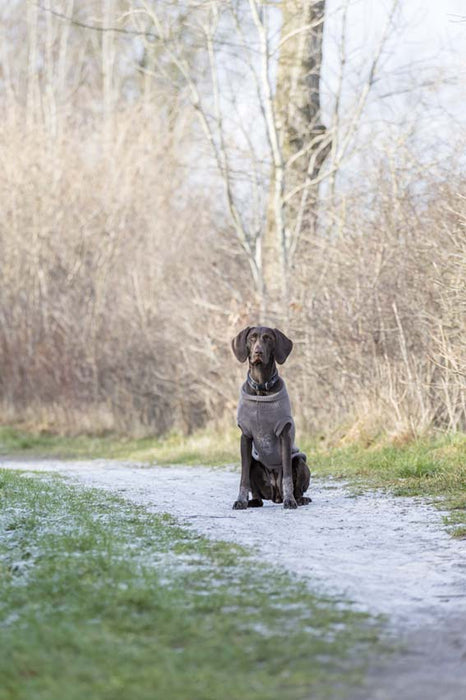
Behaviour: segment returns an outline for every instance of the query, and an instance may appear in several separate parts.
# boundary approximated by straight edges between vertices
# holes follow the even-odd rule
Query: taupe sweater
[[[246,436],[253,439],[253,457],[269,469],[280,468],[282,463],[279,436],[287,423],[291,423],[292,457],[299,456],[305,457],[294,444],[295,436],[295,425],[291,413],[290,399],[284,382],[279,392],[263,396],[251,395],[245,392],[244,387],[241,388],[240,398],[238,407],[237,420],[238,425]]]

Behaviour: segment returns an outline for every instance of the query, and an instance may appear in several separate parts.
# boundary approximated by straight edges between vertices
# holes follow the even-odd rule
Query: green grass
[[[216,465],[234,462],[238,459],[239,434],[237,429],[219,431],[205,430],[188,437],[173,433],[163,438],[146,437],[142,438],[132,438],[111,434],[100,436],[66,436],[45,432],[30,432],[10,426],[0,426],[0,454],[9,455],[78,459],[83,458],[109,458],[145,461],[161,464],[195,464]]]
[[[261,564],[236,545],[211,542],[176,524],[169,516],[157,516],[124,501],[95,490],[73,487],[56,477],[24,475],[0,469],[0,634],[2,653],[0,657],[0,700],[128,700],[208,700],[328,698],[347,698],[351,687],[361,680],[365,661],[377,648],[375,622],[340,601],[312,595],[302,583]]]

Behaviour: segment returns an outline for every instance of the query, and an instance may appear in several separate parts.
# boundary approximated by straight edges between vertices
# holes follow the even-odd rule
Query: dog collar
[[[247,382],[252,389],[256,391],[268,391],[278,382],[279,376],[276,369],[271,378],[267,381],[263,383],[258,383],[250,376],[250,372],[248,370],[247,377]]]

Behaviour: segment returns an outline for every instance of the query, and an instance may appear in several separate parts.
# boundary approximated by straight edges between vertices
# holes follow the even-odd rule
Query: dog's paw
[[[233,505],[233,510],[240,510],[247,509],[248,507],[248,501],[236,500]]]
[[[258,498],[254,498],[248,501],[248,507],[262,507],[263,505],[263,503],[262,499]]]
[[[303,496],[296,499],[298,506],[302,506],[307,505],[312,502],[312,498]]]
[[[299,506],[293,496],[292,498],[285,498],[283,504],[285,509],[295,509]]]

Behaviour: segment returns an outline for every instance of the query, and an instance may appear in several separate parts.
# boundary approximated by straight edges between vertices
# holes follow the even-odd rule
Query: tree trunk
[[[282,25],[274,106],[274,113],[279,139],[281,166],[274,162],[271,179],[266,230],[263,239],[263,269],[267,300],[267,315],[274,320],[277,310],[287,308],[289,304],[289,288],[291,268],[302,230],[310,225],[317,199],[317,185],[313,184],[321,168],[328,151],[328,140],[325,128],[321,123],[320,104],[320,74],[322,62],[322,53],[325,0],[282,0]]]

